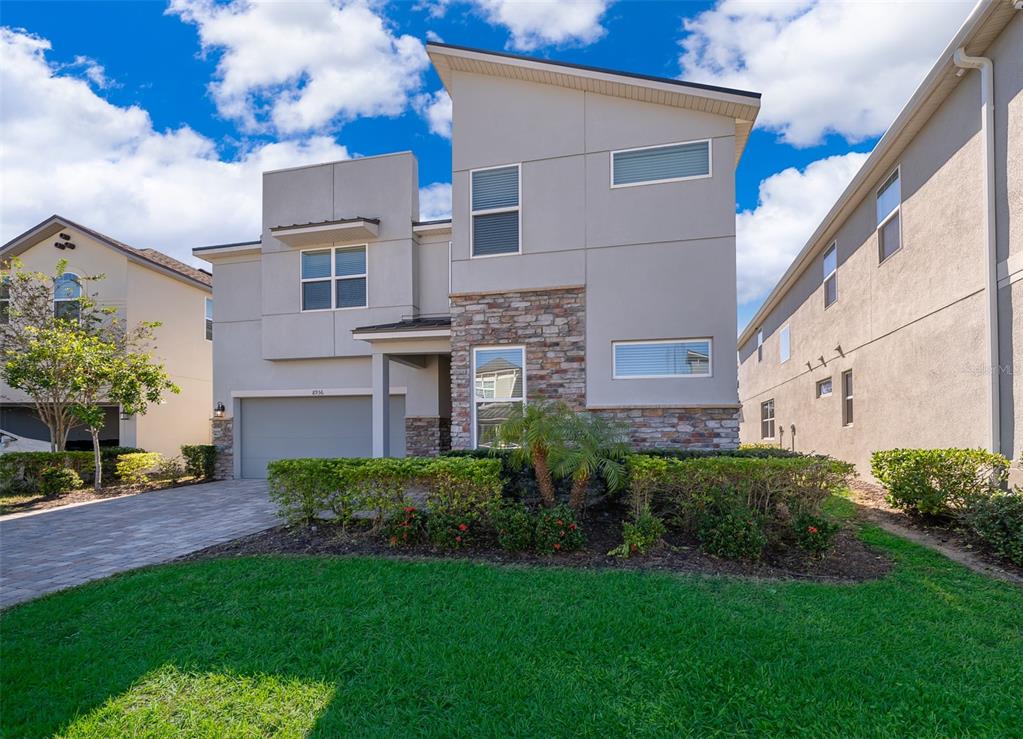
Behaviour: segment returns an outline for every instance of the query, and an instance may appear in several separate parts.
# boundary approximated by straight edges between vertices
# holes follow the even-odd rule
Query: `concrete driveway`
[[[17,514],[0,520],[0,607],[5,607],[37,596],[146,565],[165,562],[197,550],[278,525],[275,507],[269,500],[265,480],[236,480],[207,483],[33,513]]]

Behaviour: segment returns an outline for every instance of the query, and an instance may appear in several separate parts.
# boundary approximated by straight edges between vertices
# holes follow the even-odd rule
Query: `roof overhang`
[[[261,241],[257,241],[236,243],[198,247],[192,249],[193,256],[203,259],[209,259],[227,256],[245,256],[261,253]]]
[[[339,241],[351,241],[376,238],[379,232],[379,219],[363,218],[353,218],[326,222],[273,227],[270,231],[273,237],[293,247],[302,247]]]
[[[451,92],[451,72],[466,72],[538,83],[709,113],[734,118],[736,127],[736,164],[740,158],[760,108],[760,93],[628,73],[430,42],[427,46],[427,52],[446,88]]]
[[[445,219],[441,220],[413,223],[413,233],[420,234],[435,234],[450,233],[452,230],[452,223],[451,219]]]

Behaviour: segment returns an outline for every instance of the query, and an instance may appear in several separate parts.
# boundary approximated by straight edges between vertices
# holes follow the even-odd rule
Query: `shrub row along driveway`
[[[164,562],[205,547],[277,525],[276,508],[270,503],[265,481],[241,480],[212,482],[8,518],[0,521],[0,608],[50,592],[134,568]]]

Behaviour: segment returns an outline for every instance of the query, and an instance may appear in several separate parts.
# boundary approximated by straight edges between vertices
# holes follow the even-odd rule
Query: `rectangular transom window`
[[[521,407],[525,400],[525,347],[505,347],[473,348],[473,371],[474,399],[473,406],[475,447],[491,447],[498,443],[497,430],[501,423],[509,418],[514,408]]]
[[[829,396],[832,394],[832,378],[829,377],[816,382],[816,397],[819,398]]]
[[[706,377],[711,375],[711,339],[685,339],[677,340],[613,342],[613,375],[614,379],[637,378],[694,377]]]
[[[774,399],[770,399],[761,403],[761,434],[763,439],[773,439],[775,435],[775,414]]]
[[[677,181],[711,176],[710,142],[705,140],[692,142],[617,151],[611,152],[611,186],[616,187]]]
[[[206,340],[212,341],[213,337],[213,299],[208,297],[204,299],[205,335]]]
[[[471,171],[471,227],[472,257],[520,253],[520,165],[515,165]]]
[[[901,195],[900,172],[897,168],[877,191],[876,207],[879,259],[882,262],[901,248]]]
[[[302,311],[356,308],[367,307],[367,245],[308,250],[301,253],[301,273]]]
[[[790,329],[788,325],[782,327],[779,333],[779,360],[781,364],[789,360],[791,355],[791,348]]]
[[[826,309],[837,300],[837,244],[833,243],[824,254],[823,265],[824,305]]]

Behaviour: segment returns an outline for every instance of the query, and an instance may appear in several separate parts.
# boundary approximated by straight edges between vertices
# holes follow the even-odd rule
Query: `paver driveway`
[[[167,561],[199,549],[268,528],[279,523],[264,480],[235,480],[208,483],[114,499],[0,520],[0,608],[47,593],[141,566]]]

